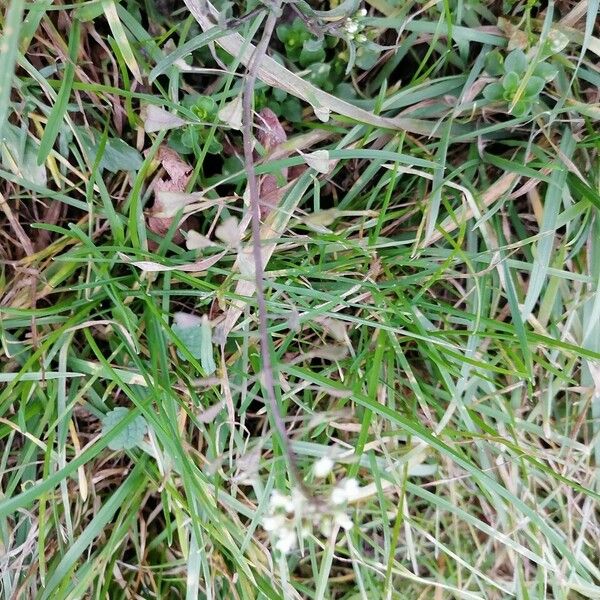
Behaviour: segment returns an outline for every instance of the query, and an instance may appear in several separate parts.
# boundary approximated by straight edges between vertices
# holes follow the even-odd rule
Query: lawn
[[[600,597],[600,0],[431,0],[0,0],[0,599],[362,600],[582,600]]]

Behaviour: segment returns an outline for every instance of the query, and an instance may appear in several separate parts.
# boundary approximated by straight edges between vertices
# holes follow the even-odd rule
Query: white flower
[[[361,8],[357,13],[358,16],[361,17],[366,17],[367,15],[367,11],[365,8]]]
[[[284,525],[285,521],[284,517],[281,515],[276,515],[274,516],[267,516],[263,519],[262,526],[265,531],[269,532],[276,531]]]
[[[271,511],[278,509],[284,509],[288,513],[294,512],[294,503],[291,498],[282,494],[276,490],[273,490],[270,500],[270,505]]]
[[[358,482],[354,479],[345,479],[339,483],[333,490],[331,494],[331,502],[335,505],[341,505],[355,498],[359,491]]]
[[[351,34],[352,35],[358,32],[359,28],[358,24],[353,20],[349,18],[347,18],[344,27],[347,33]]]
[[[331,494],[331,500],[332,504],[337,505],[344,504],[347,500],[347,496],[346,492],[342,487],[336,486],[333,490]]]
[[[335,521],[339,526],[345,530],[350,530],[353,526],[353,522],[347,514],[343,512],[337,512],[334,517]]]
[[[327,456],[323,456],[314,464],[313,469],[314,476],[318,478],[323,478],[327,476],[331,471],[334,465],[333,460]]]
[[[292,529],[288,528],[281,529],[279,537],[275,545],[275,548],[284,554],[288,554],[292,550],[295,548],[296,542],[296,537],[295,533]]]
[[[347,494],[348,500],[352,500],[357,497],[360,489],[357,480],[353,478],[345,479],[342,483],[343,487]]]

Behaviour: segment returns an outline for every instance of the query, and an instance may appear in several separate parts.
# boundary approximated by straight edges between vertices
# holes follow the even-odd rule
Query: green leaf
[[[374,67],[379,59],[380,54],[380,50],[371,47],[365,46],[361,46],[356,52],[356,58],[355,63],[357,67],[363,70],[368,70]]]
[[[297,98],[289,98],[281,104],[281,116],[287,120],[294,123],[299,123],[303,121],[302,114],[302,106],[300,102]]]
[[[494,50],[488,53],[485,60],[485,71],[490,75],[495,77],[504,74],[504,59],[501,53],[498,49],[494,49]]]
[[[200,131],[198,127],[194,126],[189,126],[182,132],[180,140],[183,145],[189,150],[193,150],[199,147],[200,139]]]
[[[82,22],[89,22],[94,20],[98,17],[104,12],[104,8],[102,3],[98,1],[99,2],[91,2],[83,5],[79,7],[74,11],[74,15],[76,19]]]
[[[535,68],[533,74],[534,76],[543,78],[546,83],[550,82],[555,78],[558,73],[558,68],[551,64],[544,62],[540,62]]]
[[[112,173],[116,173],[122,171],[136,171],[141,167],[143,160],[139,152],[120,138],[109,138],[106,145],[106,150],[101,162],[101,167],[106,169]]]
[[[302,49],[300,53],[299,60],[301,66],[305,67],[316,62],[323,62],[325,59],[325,53],[323,45],[320,41],[315,39],[311,40],[304,41]]]
[[[515,49],[509,53],[505,60],[504,65],[504,69],[505,73],[514,72],[518,74],[522,74],[526,71],[527,67],[527,59],[525,53],[520,49]]]
[[[141,155],[136,149],[128,145],[125,141],[120,138],[109,138],[106,143],[100,164],[100,169],[105,169],[113,173],[124,171],[135,171],[139,170],[143,162]],[[77,130],[82,144],[88,155],[90,161],[95,162],[100,146],[99,140],[101,135],[95,130],[79,127]]]
[[[545,85],[545,81],[542,77],[532,76],[527,82],[525,86],[524,93],[525,97],[530,98],[537,98],[537,97],[543,89]]]
[[[488,85],[483,91],[483,95],[485,99],[492,101],[497,101],[503,99],[504,89],[503,85],[499,82],[495,82]]]
[[[0,143],[0,155],[2,165],[11,171],[16,175],[21,177],[26,181],[36,185],[45,186],[47,178],[45,166],[37,164],[38,145],[28,136],[26,128],[19,128],[10,123],[7,123],[4,132],[4,138]]]
[[[129,424],[114,438],[108,443],[108,447],[112,450],[124,450],[131,449],[139,445],[142,441],[147,432],[148,428],[146,420],[142,416],[138,416]],[[106,414],[102,419],[102,435],[106,435],[109,431],[118,425],[130,412],[128,408],[124,407],[117,407]]]
[[[331,82],[329,81],[330,75],[330,65],[325,63],[314,63],[309,66],[309,72],[306,77],[306,79],[316,86],[325,89]]]
[[[513,96],[519,86],[520,82],[519,75],[514,71],[509,71],[505,76],[502,81],[502,85],[505,91],[510,92]]]
[[[530,111],[532,106],[531,103],[524,99],[523,99],[516,102],[511,109],[511,113],[516,117],[522,117],[526,115]]]
[[[215,372],[216,368],[213,355],[212,332],[212,328],[206,314],[202,317],[182,312],[174,313],[174,322],[172,326],[172,330],[189,354],[199,361],[207,376]],[[185,354],[178,346],[177,353],[180,358],[185,361],[189,358]]]
[[[287,24],[282,24],[277,26],[276,31],[277,36],[280,41],[285,44],[285,43],[289,38],[291,30],[291,25]]]
[[[170,135],[168,139],[168,145],[177,152],[181,154],[190,154],[194,149],[185,144],[183,140],[184,136],[186,130],[174,130]]]

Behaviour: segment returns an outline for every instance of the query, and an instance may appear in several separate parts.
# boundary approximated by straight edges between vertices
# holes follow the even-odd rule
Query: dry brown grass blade
[[[327,115],[332,112],[360,122],[383,128],[402,130],[411,133],[439,137],[435,125],[421,120],[406,118],[386,118],[357,107],[321,90],[290,71],[270,57],[266,55],[257,69],[257,77],[270,86],[281,89],[303,100],[311,105],[321,120],[327,120]],[[217,39],[216,43],[233,56],[237,57],[243,65],[248,67],[256,46],[246,41],[238,32]],[[185,0],[186,6],[205,32],[216,25],[211,17],[219,14],[208,0]]]

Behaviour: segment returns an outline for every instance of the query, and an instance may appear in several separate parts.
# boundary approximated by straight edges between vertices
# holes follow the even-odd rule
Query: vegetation
[[[3,0],[0,9],[0,596],[9,599],[420,599],[600,599],[600,130],[600,26],[598,0],[426,2],[391,0],[73,0]]]

